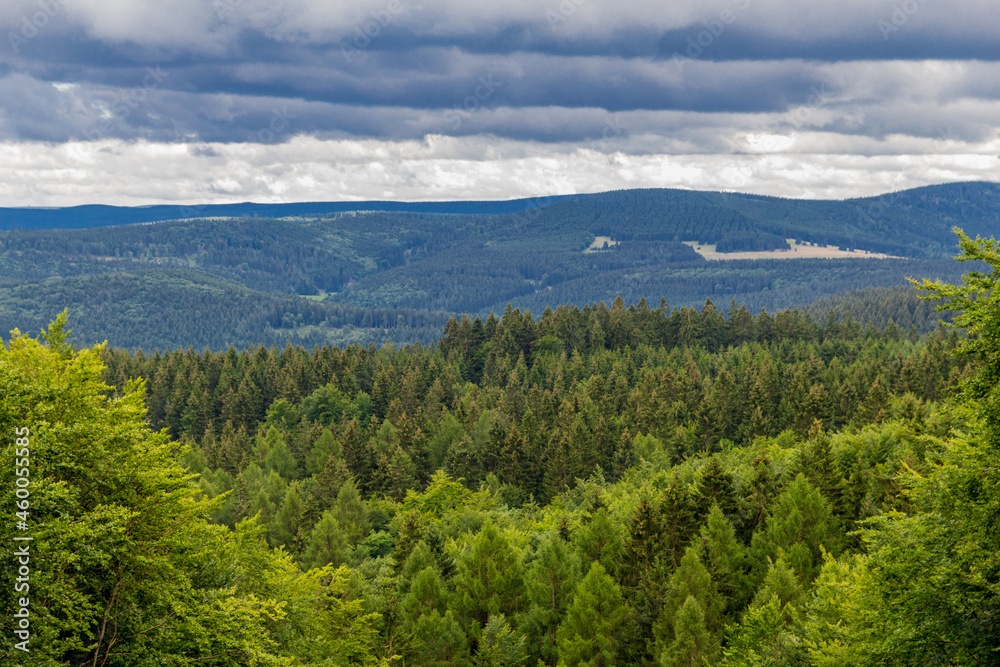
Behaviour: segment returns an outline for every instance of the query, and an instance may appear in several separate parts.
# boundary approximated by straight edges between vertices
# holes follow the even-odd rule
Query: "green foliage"
[[[573,602],[557,632],[560,665],[618,665],[619,633],[628,613],[628,609],[618,585],[607,575],[600,563],[594,562],[577,588]]]
[[[453,666],[464,667],[471,665],[466,637],[459,624],[449,609],[443,616],[436,611],[421,615],[413,627],[410,642],[411,647],[406,653],[411,656],[413,664],[425,665],[432,667],[449,667]]]
[[[305,548],[302,558],[302,565],[307,568],[319,568],[328,564],[337,567],[349,561],[349,540],[342,529],[340,524],[331,512],[325,512],[319,521],[313,528]]]
[[[472,625],[474,633],[486,623],[491,615],[503,614],[509,618],[521,611],[524,605],[524,578],[520,555],[492,522],[487,522],[472,541],[471,548],[459,559],[455,581],[455,607],[460,611],[465,623]]]
[[[677,612],[674,623],[673,642],[661,652],[659,664],[665,667],[689,667],[713,662],[718,650],[718,643],[707,629],[702,604],[693,596],[689,596]]]
[[[61,317],[46,335],[47,346],[17,335],[0,356],[0,425],[34,424],[38,432],[31,479],[33,534],[52,559],[31,572],[40,664],[125,663],[138,651],[157,664],[717,664],[990,664],[996,644],[997,591],[998,435],[988,420],[994,396],[975,383],[993,348],[956,358],[958,334],[906,337],[892,321],[882,332],[832,317],[822,326],[798,311],[753,315],[734,303],[725,316],[709,300],[702,310],[630,307],[618,298],[610,306],[562,307],[536,318],[511,307],[500,317],[450,320],[439,346],[257,349],[146,354],[104,349],[74,351]],[[984,311],[976,340],[991,340],[992,314]],[[964,403],[949,398],[965,380]],[[3,511],[16,510],[8,492]]]
[[[351,655],[361,662],[372,657],[370,618],[339,602],[324,610],[312,601],[307,618],[294,617],[287,603],[297,590],[312,589],[306,597],[313,601],[333,584],[300,580],[288,558],[262,547],[260,529],[245,521],[234,530],[207,522],[218,502],[207,500],[174,457],[175,446],[164,432],[153,432],[146,426],[142,383],[129,382],[119,397],[108,398],[101,376],[100,348],[75,351],[65,347],[59,323],[47,333],[51,348],[16,333],[0,350],[0,426],[7,435],[26,427],[29,444],[18,447],[13,437],[4,438],[4,457],[14,461],[16,449],[29,449],[30,475],[31,577],[30,581],[31,653],[23,654],[6,641],[1,650],[4,663],[30,665],[93,663],[119,665],[140,654],[151,664],[285,664],[326,650],[321,647],[306,649],[302,640],[313,625],[331,619],[327,629],[355,628],[348,646],[331,634],[328,655]],[[3,466],[4,510],[14,513],[14,468]],[[4,560],[13,561],[11,528],[3,528]],[[4,608],[14,609],[13,582],[4,577]],[[6,635],[12,637],[11,613],[2,622]]]
[[[473,663],[477,667],[519,667],[525,664],[527,657],[524,636],[518,635],[512,631],[503,614],[490,617],[483,631]]]
[[[637,190],[579,196],[532,210],[532,216],[369,212],[327,215],[304,211],[294,219],[223,219],[166,221],[112,228],[57,230],[12,230],[0,232],[0,262],[5,288],[0,294],[0,330],[36,328],[68,305],[76,334],[71,341],[80,344],[108,339],[128,348],[171,349],[191,345],[221,350],[229,345],[342,344],[434,342],[450,313],[503,313],[507,303],[537,312],[566,303],[609,303],[618,295],[631,304],[669,293],[679,306],[698,307],[707,299],[737,299],[751,310],[785,308],[863,288],[899,286],[907,275],[958,276],[952,263],[944,260],[952,245],[948,227],[958,220],[979,234],[995,230],[996,186],[981,183],[939,186],[936,196],[923,189],[862,201],[801,201],[670,190]],[[883,252],[910,259],[750,260],[708,262],[680,241],[713,242],[722,250],[781,248],[786,237]],[[923,333],[935,325],[927,310],[907,307],[898,293],[868,292],[818,305],[815,315],[848,311],[883,328],[891,318],[906,331],[915,324]],[[522,353],[530,366],[534,350],[562,351],[567,341],[539,335],[547,346],[538,346],[526,322],[505,331],[495,348],[515,359]],[[487,363],[482,349],[469,349],[464,356],[475,381]],[[602,252],[582,253],[597,235],[613,237],[619,244]],[[602,325],[613,346],[632,337]],[[871,224],[866,211],[878,207],[878,224]],[[722,344],[719,327],[707,338]]]
[[[530,606],[522,626],[526,635],[532,661],[554,666],[558,660],[557,631],[565,616],[580,577],[579,560],[572,549],[561,539],[550,534],[543,541],[525,577],[527,596]]]
[[[799,473],[794,480],[776,500],[763,537],[758,534],[754,536],[755,547],[760,537],[767,554],[773,556],[783,554],[802,582],[807,583],[812,581],[818,573],[822,563],[822,553],[824,549],[834,554],[839,553],[842,540],[841,529],[827,502],[816,488],[812,486],[803,474]]]

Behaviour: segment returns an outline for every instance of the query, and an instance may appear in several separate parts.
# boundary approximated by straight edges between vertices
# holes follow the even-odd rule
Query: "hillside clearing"
[[[845,250],[832,245],[821,246],[786,238],[790,248],[781,250],[733,252],[724,253],[716,252],[716,244],[700,244],[695,241],[685,241],[684,244],[690,246],[707,260],[782,259],[833,258],[854,258],[877,259],[899,258],[896,256],[856,249]]]

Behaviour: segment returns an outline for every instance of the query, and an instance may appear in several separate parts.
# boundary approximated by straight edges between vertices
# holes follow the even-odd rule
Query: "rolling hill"
[[[34,330],[68,307],[79,343],[108,339],[115,345],[134,348],[246,346],[256,344],[432,341],[450,314],[501,312],[508,303],[537,312],[566,303],[586,304],[622,296],[627,303],[667,301],[671,306],[698,306],[709,297],[721,306],[735,300],[755,309],[800,306],[855,290],[893,287],[911,276],[955,280],[963,268],[948,259],[956,253],[953,225],[980,235],[1000,235],[1000,184],[960,183],[921,188],[872,198],[841,201],[805,201],[729,193],[652,189],[501,202],[454,202],[415,204],[385,202],[121,208],[0,209],[0,325],[5,329]],[[893,255],[896,259],[707,260],[683,242],[709,243],[729,252],[785,248],[787,239]],[[607,248],[585,253],[598,236],[614,241]]]

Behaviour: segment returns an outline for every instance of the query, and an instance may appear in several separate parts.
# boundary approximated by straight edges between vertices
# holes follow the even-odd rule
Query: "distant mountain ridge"
[[[756,310],[802,306],[857,290],[898,287],[909,277],[954,281],[973,267],[958,264],[954,225],[970,234],[1000,237],[1000,183],[955,183],[845,201],[815,201],[715,192],[649,189],[495,202],[240,204],[199,207],[8,209],[0,211],[0,225],[63,225],[59,228],[0,229],[0,330],[36,330],[67,307],[80,342],[108,341],[126,347],[227,346],[295,340],[303,344],[434,340],[448,315],[502,313],[508,304],[537,313],[566,304],[612,303],[619,295],[627,302],[701,307],[709,297],[722,308],[734,300]],[[787,247],[786,239],[894,255],[895,259],[730,259],[710,262],[684,242],[713,243],[720,252],[757,251]],[[910,307],[898,313],[900,321],[915,320]],[[612,241],[587,253],[598,237]]]
[[[697,232],[705,233],[704,221],[722,222],[729,233],[744,234],[749,231],[777,236],[811,231],[816,240],[837,244],[867,241],[884,245],[886,250],[900,250],[906,243],[893,242],[893,237],[925,236],[929,226],[935,227],[935,243],[948,242],[952,225],[966,225],[970,234],[986,233],[1000,225],[1000,183],[962,182],[921,187],[869,197],[840,200],[808,200],[739,193],[661,188],[630,189],[588,194],[544,196],[508,200],[409,202],[390,201],[214,204],[204,205],[158,205],[134,207],[88,205],[60,208],[0,208],[0,230],[25,229],[81,229],[173,220],[207,218],[320,218],[344,213],[373,212],[427,214],[490,215],[537,214],[540,210],[552,208],[546,217],[567,217],[603,222],[608,234],[629,235],[629,228],[613,218],[626,215],[648,227],[650,222],[668,222],[655,236],[677,235],[679,225],[669,224],[671,216],[690,216],[690,238],[676,240],[696,240]]]
[[[577,195],[559,195],[498,201],[446,201],[424,202],[372,201],[348,202],[314,202],[271,204],[249,202],[230,204],[192,205],[158,205],[131,207],[100,205],[86,205],[58,208],[20,208],[0,207],[0,230],[23,229],[80,229],[185,219],[258,217],[264,218],[312,217],[333,215],[338,213],[375,211],[384,212],[428,213],[479,215],[499,215],[517,213],[575,197]]]

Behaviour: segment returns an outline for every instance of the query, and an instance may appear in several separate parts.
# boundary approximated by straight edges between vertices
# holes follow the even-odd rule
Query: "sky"
[[[0,5],[0,206],[134,205],[389,199],[404,200],[500,199],[645,187],[723,190],[802,198],[848,198],[952,181],[1000,180],[1000,18],[995,0],[491,0],[4,0]]]

